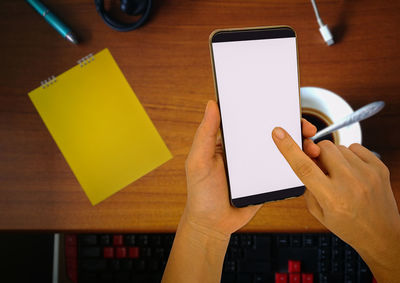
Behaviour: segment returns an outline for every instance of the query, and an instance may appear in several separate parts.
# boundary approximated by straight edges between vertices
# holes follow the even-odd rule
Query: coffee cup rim
[[[307,87],[300,87],[300,93],[302,108],[311,108],[323,113],[334,123],[338,121],[342,118],[354,112],[351,106],[341,97],[337,94],[329,90],[318,87],[307,86]],[[338,130],[337,134],[340,145],[349,146],[354,143],[362,143],[362,134],[360,125],[358,122]]]

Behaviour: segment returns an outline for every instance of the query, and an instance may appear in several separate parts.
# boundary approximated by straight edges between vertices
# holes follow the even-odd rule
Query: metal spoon
[[[314,141],[320,138],[344,127],[363,120],[369,118],[377,113],[385,106],[385,102],[381,101],[376,101],[365,106],[352,113],[335,123],[321,130],[314,135],[314,136],[310,139]]]

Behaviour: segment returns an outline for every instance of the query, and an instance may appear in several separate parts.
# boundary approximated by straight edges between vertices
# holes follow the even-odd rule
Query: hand
[[[251,206],[243,208],[236,208],[230,205],[226,176],[223,159],[223,154],[221,144],[221,140],[217,139],[220,123],[220,116],[218,107],[215,101],[209,101],[202,121],[196,133],[191,150],[186,162],[187,188],[188,192],[187,201],[183,217],[182,219],[198,227],[200,227],[208,233],[212,233],[218,236],[229,237],[231,233],[235,232],[249,222],[262,205]],[[319,147],[314,144],[311,140],[304,141],[305,153],[314,158],[319,155]],[[304,119],[302,120],[303,136],[310,137],[316,133],[316,128]]]
[[[359,144],[354,144],[349,147],[335,145],[329,141],[321,141],[318,145],[320,149],[320,155],[313,161],[306,155],[302,151],[287,133],[282,128],[275,128],[272,135],[275,143],[294,171],[307,188],[305,195],[308,209],[318,220],[330,230],[357,250],[373,271],[378,282],[395,282],[388,275],[400,276],[397,261],[400,256],[399,242],[400,238],[400,217],[396,202],[391,188],[388,168],[371,152]]]

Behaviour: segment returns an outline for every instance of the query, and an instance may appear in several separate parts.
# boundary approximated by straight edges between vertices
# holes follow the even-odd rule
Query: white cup
[[[315,87],[301,87],[300,91],[302,110],[303,113],[310,114],[316,116],[327,124],[329,125],[338,121],[344,117],[354,112],[350,105],[342,98],[338,95],[326,89]],[[333,134],[334,142],[345,146],[349,146],[353,143],[361,143],[362,139],[362,136],[360,124],[358,122],[340,129]]]

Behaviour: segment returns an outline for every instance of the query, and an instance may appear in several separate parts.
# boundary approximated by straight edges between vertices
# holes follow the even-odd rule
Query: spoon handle
[[[314,141],[339,129],[354,123],[361,121],[370,117],[374,115],[380,111],[385,105],[386,104],[382,101],[377,101],[364,106],[356,111],[340,120],[336,123],[335,123],[316,133],[316,134],[310,139]]]

